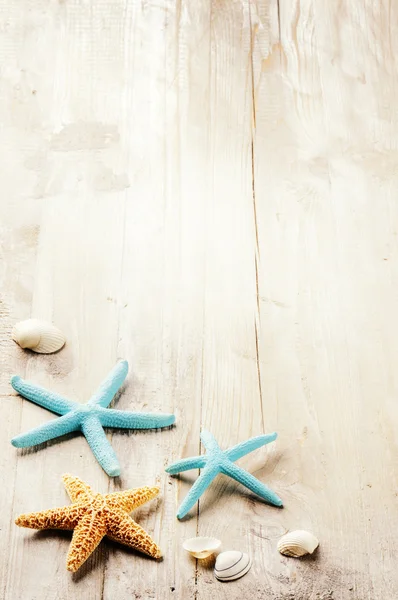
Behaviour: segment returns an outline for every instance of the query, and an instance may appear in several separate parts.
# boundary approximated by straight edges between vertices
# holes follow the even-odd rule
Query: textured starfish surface
[[[52,529],[74,530],[67,558],[67,569],[73,572],[77,571],[93,552],[99,544],[104,536],[108,537],[154,558],[160,558],[162,554],[158,546],[154,543],[149,534],[132,519],[128,513],[155,497],[159,492],[159,488],[155,487],[151,488],[146,487],[103,495],[93,492],[90,486],[77,477],[68,474],[63,476],[64,485],[72,502],[69,506],[20,515],[15,522],[18,526],[39,530]]]
[[[128,370],[128,361],[119,361],[105,379],[96,393],[86,404],[75,402],[23,380],[17,376],[12,377],[11,384],[18,393],[27,399],[61,416],[57,419],[48,422],[28,432],[15,437],[10,441],[14,446],[20,448],[33,446],[67,434],[74,431],[81,431],[85,437],[98,462],[109,476],[120,476],[120,466],[116,455],[105,434],[103,427],[131,429],[147,429],[167,427],[175,422],[174,414],[158,414],[134,412],[126,412],[107,408],[126,378]]]
[[[278,437],[276,433],[254,437],[227,450],[221,450],[214,436],[209,431],[202,431],[201,436],[202,442],[208,452],[204,455],[182,459],[172,464],[166,470],[170,475],[197,468],[203,470],[178,509],[177,516],[180,520],[185,516],[219,473],[225,474],[239,482],[256,494],[272,504],[280,507],[284,506],[281,499],[269,488],[245,470],[234,464],[235,461],[258,448],[273,441]]]

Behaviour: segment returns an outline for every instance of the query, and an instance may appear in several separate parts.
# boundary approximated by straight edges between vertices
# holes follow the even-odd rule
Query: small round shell
[[[238,551],[226,551],[218,555],[215,566],[214,573],[217,579],[221,581],[232,581],[245,575],[251,567],[252,561],[248,554]]]
[[[221,545],[221,541],[215,538],[209,537],[198,537],[194,538],[190,538],[183,543],[183,548],[187,551],[194,557],[200,559],[206,558],[215,552]]]
[[[279,552],[284,555],[297,558],[308,554],[312,554],[319,545],[319,541],[313,534],[303,530],[298,530],[285,534],[279,541],[277,547]]]
[[[23,348],[28,348],[35,352],[40,353],[47,354],[55,352],[61,349],[65,343],[65,338],[63,334],[60,330],[50,323],[36,319],[29,319],[16,324],[13,330],[12,335],[13,340]]]

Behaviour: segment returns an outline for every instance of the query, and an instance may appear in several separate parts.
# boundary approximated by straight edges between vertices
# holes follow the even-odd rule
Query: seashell
[[[231,581],[239,578],[246,574],[251,567],[252,561],[248,554],[238,551],[226,551],[217,556],[214,572],[217,579],[221,581]]]
[[[183,544],[183,548],[190,553],[193,557],[197,558],[202,559],[206,558],[215,552],[221,545],[221,541],[215,538],[209,537],[197,537],[186,540]]]
[[[285,534],[279,541],[277,547],[279,552],[284,555],[297,558],[308,554],[312,554],[319,545],[319,541],[313,534],[303,530],[298,530]]]
[[[47,354],[55,352],[62,348],[65,343],[65,338],[62,332],[52,324],[38,319],[29,319],[15,324],[12,334],[12,339],[21,347],[33,350],[34,352]]]

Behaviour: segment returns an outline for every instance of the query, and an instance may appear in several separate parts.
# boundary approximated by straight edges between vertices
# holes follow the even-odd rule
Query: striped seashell
[[[15,324],[12,334],[12,339],[22,348],[26,348],[38,353],[49,354],[59,350],[65,345],[65,338],[62,332],[52,324],[38,319],[29,319]]]
[[[277,547],[279,552],[284,555],[297,558],[308,554],[312,554],[319,545],[319,541],[313,534],[303,530],[298,530],[285,534],[279,541]]]
[[[238,579],[247,573],[251,567],[252,562],[248,554],[238,551],[226,551],[218,555],[215,566],[214,573],[217,579],[221,581],[230,581]]]

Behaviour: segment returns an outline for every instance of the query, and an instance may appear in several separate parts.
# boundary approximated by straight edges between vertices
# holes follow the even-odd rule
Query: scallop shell
[[[297,558],[308,554],[312,554],[319,545],[319,541],[313,534],[303,530],[298,530],[285,534],[279,541],[277,547],[279,552],[284,555]]]
[[[190,553],[193,557],[197,558],[202,559],[206,558],[215,552],[221,545],[221,541],[215,538],[209,537],[196,537],[186,540],[183,544],[183,548]]]
[[[221,581],[231,581],[239,578],[246,574],[251,567],[252,561],[248,554],[238,551],[226,551],[217,556],[214,572],[217,579]]]
[[[16,324],[13,330],[12,335],[13,340],[23,348],[27,348],[39,353],[47,354],[55,352],[62,348],[65,343],[65,338],[62,332],[52,324],[38,319],[29,319]]]

